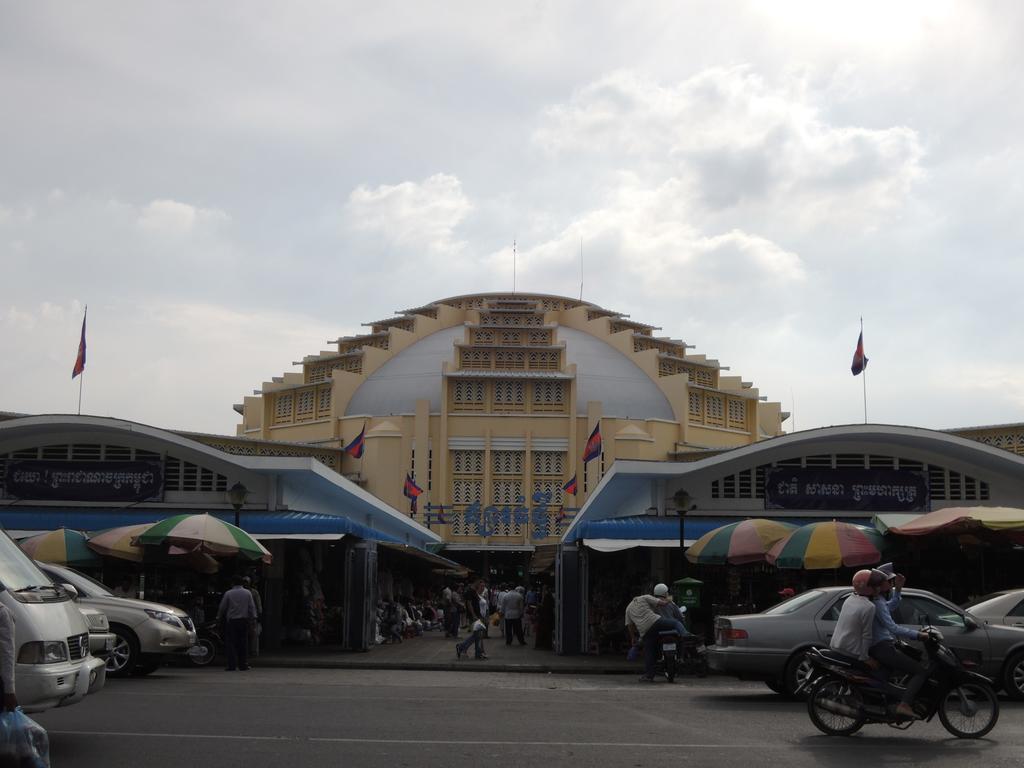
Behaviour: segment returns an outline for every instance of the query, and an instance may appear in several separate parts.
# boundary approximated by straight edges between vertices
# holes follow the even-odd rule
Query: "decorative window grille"
[[[530,330],[528,333],[528,344],[533,345],[550,345],[552,342],[551,331],[546,329],[542,330]]]
[[[453,474],[458,475],[483,475],[484,457],[484,452],[481,450],[456,450],[451,452]]]
[[[534,476],[553,476],[559,478],[563,477],[565,473],[565,453],[560,451],[534,451],[532,454],[532,468]]]
[[[520,451],[495,450],[491,452],[491,460],[493,474],[498,475],[522,475],[524,470],[524,453]]]
[[[493,410],[497,412],[517,412],[525,410],[525,382],[520,380],[496,380],[493,384]]]
[[[501,331],[499,334],[499,343],[507,345],[517,345],[521,343],[521,335],[519,331]]]
[[[331,406],[331,386],[329,385],[317,388],[317,415],[322,418],[330,416]]]
[[[738,398],[729,398],[728,403],[728,426],[731,428],[742,429],[746,429],[746,401]]]
[[[688,375],[691,382],[702,386],[713,387],[717,385],[715,372],[714,369],[698,366],[686,366],[685,371]]]
[[[566,382],[561,380],[552,381],[533,381],[532,410],[536,412],[564,412],[566,405]]]
[[[495,332],[490,329],[476,329],[472,336],[473,342],[479,344],[490,344],[495,342]]]
[[[708,424],[719,426],[724,426],[725,422],[724,409],[724,398],[721,394],[705,393],[706,411],[706,420]]]
[[[311,389],[298,390],[295,394],[295,415],[297,421],[311,420],[314,416],[315,410],[315,391]]]
[[[453,514],[450,523],[450,534],[458,536],[477,535],[477,530],[466,525],[464,512],[469,505],[483,502],[483,486],[484,450],[457,450],[450,452],[453,476],[451,497]]]
[[[523,496],[523,480],[525,464],[525,455],[524,451],[494,450],[490,453],[492,474],[491,489],[491,504],[501,509],[505,507],[514,508]],[[511,514],[507,516],[502,514],[493,526],[494,535],[503,536],[522,535],[522,525],[516,525]]]
[[[100,460],[102,453],[102,446],[98,444],[73,444],[71,447],[71,460]]]
[[[274,413],[274,422],[275,424],[292,422],[293,409],[293,393],[279,394],[275,396]]]
[[[511,369],[520,370],[525,368],[526,356],[524,350],[497,350],[494,355],[495,363],[495,367],[499,369]]]
[[[461,367],[464,369],[492,369],[491,355],[490,350],[467,348],[461,349]]]
[[[210,470],[172,456],[168,456],[165,462],[164,485],[166,491],[179,492],[225,492],[227,488],[227,478]]]
[[[69,458],[70,446],[66,444],[62,445],[57,445],[43,446],[41,450],[41,458],[45,460],[66,460]]]
[[[690,390],[688,398],[688,412],[690,421],[699,423],[703,421],[704,405],[703,392]]]
[[[542,315],[525,315],[525,322],[521,324],[528,326],[542,326],[544,323],[544,319]]]
[[[481,380],[461,379],[455,379],[451,383],[453,410],[458,411],[480,412],[484,411],[486,406],[485,395],[485,382]]]
[[[547,350],[535,350],[528,353],[528,367],[532,370],[559,370],[560,356],[558,352]]]

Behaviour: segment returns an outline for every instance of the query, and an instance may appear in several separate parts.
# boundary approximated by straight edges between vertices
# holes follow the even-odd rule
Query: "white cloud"
[[[140,229],[153,234],[162,235],[184,235],[191,234],[197,226],[224,221],[228,218],[225,212],[215,209],[198,208],[189,204],[167,199],[159,199],[151,202],[139,212],[137,222]]]
[[[421,183],[407,181],[394,185],[381,185],[375,188],[359,185],[349,196],[344,213],[346,222],[353,231],[374,235],[394,245],[415,250],[448,253],[462,250],[466,244],[456,239],[455,231],[474,207],[464,193],[459,179],[451,175],[440,173],[429,177]]]

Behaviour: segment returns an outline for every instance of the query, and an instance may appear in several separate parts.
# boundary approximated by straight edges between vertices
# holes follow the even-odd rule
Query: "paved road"
[[[802,705],[782,700],[760,685],[717,679],[641,685],[633,677],[607,676],[578,677],[515,673],[406,672],[370,670],[253,670],[242,674],[213,670],[167,669],[147,678],[111,681],[94,701],[37,715],[50,735],[53,768],[181,768],[188,765],[257,768],[264,766],[426,766],[479,768],[483,763],[522,766],[676,766],[694,761],[703,766],[759,767],[767,763],[793,768],[897,765],[962,766],[977,759],[984,767],[1019,766],[1024,745],[1024,706],[1005,702],[1000,723],[988,741],[951,740],[938,723],[918,724],[905,733],[876,725],[849,739],[824,738],[812,727]]]

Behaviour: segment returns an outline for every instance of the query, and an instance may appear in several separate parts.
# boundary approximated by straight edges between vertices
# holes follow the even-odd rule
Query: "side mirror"
[[[62,583],[61,585],[66,592],[70,595],[71,599],[77,601],[79,597],[78,590],[72,584],[68,583]]]
[[[965,628],[969,631],[977,630],[980,626],[976,619],[975,619],[969,614],[964,614],[964,618]]]

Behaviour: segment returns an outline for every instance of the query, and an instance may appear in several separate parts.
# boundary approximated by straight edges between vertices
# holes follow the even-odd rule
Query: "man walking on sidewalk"
[[[524,588],[520,586],[515,589],[505,592],[499,609],[505,620],[504,633],[506,645],[511,646],[514,634],[520,645],[525,647],[525,642],[523,630]]]
[[[245,671],[250,669],[248,662],[248,637],[249,627],[256,622],[256,608],[251,592],[244,587],[242,576],[236,575],[233,579],[233,587],[223,594],[218,613],[218,621],[224,634],[227,658],[227,671],[241,670]]]

